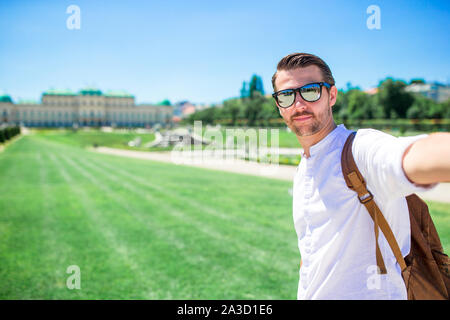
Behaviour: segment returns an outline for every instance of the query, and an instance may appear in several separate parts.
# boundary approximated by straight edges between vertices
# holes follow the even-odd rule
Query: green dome
[[[92,87],[87,87],[82,89],[78,92],[82,95],[96,95],[100,96],[102,95],[102,91],[100,89]]]
[[[166,99],[162,101],[157,104],[157,105],[164,106],[171,106],[171,104],[169,100],[167,99]]]
[[[8,103],[12,103],[12,100],[10,96],[8,95],[0,95],[0,102]]]

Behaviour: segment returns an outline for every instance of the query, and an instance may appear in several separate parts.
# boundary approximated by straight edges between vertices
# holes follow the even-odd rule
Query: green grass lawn
[[[206,127],[202,127],[203,137],[216,141],[218,137],[222,137],[223,146],[225,146],[227,141],[227,137],[234,135],[247,135],[246,140],[242,139],[234,138],[234,145],[237,146],[254,143],[256,145],[260,144],[264,146],[271,147],[269,146],[284,148],[299,148],[301,147],[295,135],[284,128],[262,128],[252,127],[248,128],[244,127],[233,127],[225,128],[225,127],[218,129],[214,127],[207,129]],[[260,138],[264,137],[260,131],[262,129],[267,137],[266,141],[262,140],[260,143]],[[272,133],[274,133],[279,136],[274,138],[274,145],[272,142]],[[254,132],[256,139],[255,141],[248,139],[255,139],[251,136]],[[214,134],[219,133],[217,137]]]
[[[116,157],[89,151],[68,135],[49,132],[22,137],[0,153],[0,299],[296,299],[299,259],[296,236],[292,220],[292,199],[288,192],[291,182],[129,158]],[[446,251],[450,250],[450,205],[428,202],[439,233]],[[81,271],[81,290],[71,290],[66,287],[67,267],[77,264]]]
[[[288,192],[291,183],[281,181],[148,161],[115,157],[91,152],[57,137],[46,135],[25,136],[9,146],[0,155],[0,177],[0,299],[296,299],[299,258],[295,233],[292,223],[291,198]],[[78,265],[81,271],[81,290],[68,290],[66,268],[71,265]]]
[[[68,129],[62,129],[58,130],[52,129],[34,129],[33,131],[42,136],[46,136],[53,141],[62,142],[73,146],[82,147],[91,147],[95,145],[100,146],[133,150],[141,150],[150,151],[150,149],[143,147],[143,145],[155,139],[155,135],[152,133],[138,133],[131,131],[123,132],[119,131],[109,132],[104,132],[97,129],[85,130],[79,130],[75,131]],[[132,147],[128,146],[128,142],[133,140],[139,136],[141,139],[141,147]]]

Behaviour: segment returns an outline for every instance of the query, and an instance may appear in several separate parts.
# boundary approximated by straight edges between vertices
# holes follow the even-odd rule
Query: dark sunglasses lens
[[[310,102],[318,100],[320,97],[320,85],[318,84],[311,84],[301,88],[300,92],[303,99]]]
[[[295,99],[295,92],[292,90],[288,90],[278,93],[277,97],[278,103],[281,107],[288,107],[293,104],[293,103]]]

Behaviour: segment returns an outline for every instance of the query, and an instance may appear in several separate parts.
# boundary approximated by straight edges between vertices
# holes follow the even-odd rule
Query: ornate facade
[[[62,90],[49,90],[43,93],[41,103],[21,102],[15,104],[10,97],[6,95],[0,96],[0,123],[14,124],[32,127],[57,127],[90,126],[137,127],[151,127],[157,124],[165,127],[172,124],[173,106],[142,104],[136,106],[134,96],[122,91],[111,91],[104,93],[94,88],[81,89],[78,93]]]

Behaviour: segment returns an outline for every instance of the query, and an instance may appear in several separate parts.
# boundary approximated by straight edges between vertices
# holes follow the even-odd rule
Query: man
[[[300,276],[297,299],[406,299],[407,295],[400,268],[383,234],[379,235],[379,244],[388,274],[378,274],[375,252],[375,239],[372,219],[353,191],[347,187],[341,170],[341,154],[345,141],[351,132],[342,125],[337,126],[333,120],[332,109],[338,94],[330,68],[323,60],[313,54],[295,53],[284,57],[279,63],[272,79],[275,100],[286,125],[295,133],[304,151],[294,179],[293,198],[293,216],[301,258]],[[367,186],[391,227],[404,257],[409,253],[411,236],[408,206],[404,197],[412,193],[428,190],[436,186],[439,182],[450,181],[450,133],[439,133],[397,138],[377,130],[360,128],[351,147],[356,164],[367,182]]]

